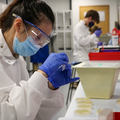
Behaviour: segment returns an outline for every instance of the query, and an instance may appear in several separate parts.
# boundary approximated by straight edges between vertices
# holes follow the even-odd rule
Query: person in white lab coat
[[[99,43],[103,43],[104,42],[99,42],[99,40],[97,36],[95,40],[97,44],[97,45],[93,43],[93,45],[91,42],[90,47],[90,48],[89,52],[97,52],[96,48],[98,47],[98,41]],[[95,26],[90,27],[89,30],[91,34],[94,34],[95,31],[99,29],[99,27],[94,25]]]
[[[22,56],[30,56],[34,54],[42,47],[46,45],[49,41],[50,34],[54,25],[55,18],[51,8],[43,1],[39,0],[14,0],[5,10],[0,16],[0,74],[0,120],[49,120],[63,107],[64,103],[64,98],[63,94],[59,91],[60,86],[64,85],[71,82],[78,80],[80,78],[71,78],[71,67],[69,63],[69,59],[65,53],[51,53],[47,59],[39,68],[30,78],[26,68],[26,63]]]
[[[99,37],[101,35],[102,31],[101,30],[97,30],[93,33],[95,34],[91,34],[89,30],[89,26],[90,27],[94,26],[95,21],[97,23],[99,23],[99,15],[97,11],[93,10],[89,10],[86,14],[83,20],[79,20],[81,21],[75,26],[73,33],[73,41],[74,49],[73,53],[74,59],[76,62],[80,62],[87,61],[89,60],[89,56],[88,55],[91,50],[93,50],[93,48],[100,44],[97,40],[96,37]]]

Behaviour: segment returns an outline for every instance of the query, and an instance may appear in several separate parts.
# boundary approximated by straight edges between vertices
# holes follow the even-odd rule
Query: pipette
[[[61,68],[62,66],[62,71],[64,71],[66,66],[67,65],[62,65],[58,68]]]

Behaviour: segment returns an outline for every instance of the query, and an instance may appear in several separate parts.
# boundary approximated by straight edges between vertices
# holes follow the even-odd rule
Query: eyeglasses
[[[12,15],[15,17],[20,18],[27,23],[34,27],[35,28],[32,28],[31,32],[30,30],[30,35],[36,43],[42,47],[43,47],[50,42],[51,33],[49,36],[45,34],[42,30],[35,25],[28,21],[24,20],[19,16],[13,13]]]

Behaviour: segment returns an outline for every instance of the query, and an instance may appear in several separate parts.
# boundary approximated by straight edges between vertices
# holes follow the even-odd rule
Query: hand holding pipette
[[[61,65],[52,75],[53,76],[48,77],[48,79],[52,84],[54,88],[58,88],[63,85],[67,84],[71,82],[73,82],[80,79],[78,78],[80,77],[71,78],[72,70],[71,69],[71,65],[69,64],[65,65]]]
[[[66,54],[64,53],[51,53],[44,63],[38,68],[45,72],[48,76],[48,77],[52,75],[61,65],[65,65],[68,64],[69,60]]]

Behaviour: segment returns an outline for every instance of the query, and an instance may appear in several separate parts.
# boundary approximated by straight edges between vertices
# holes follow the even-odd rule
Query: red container
[[[89,60],[120,60],[120,52],[100,52],[98,53],[89,53]]]
[[[120,120],[120,112],[113,112],[113,120]]]

